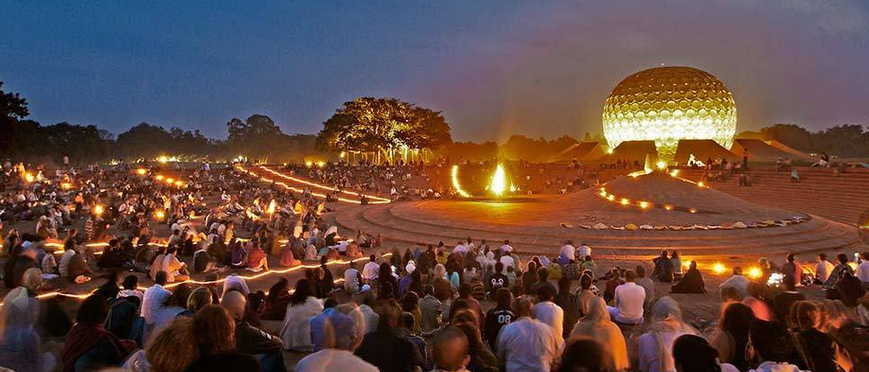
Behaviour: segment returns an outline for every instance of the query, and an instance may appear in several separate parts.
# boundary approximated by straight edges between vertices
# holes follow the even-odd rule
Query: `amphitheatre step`
[[[856,234],[850,234],[843,228],[839,228],[836,233],[819,235],[808,232],[794,241],[784,241],[780,239],[769,239],[772,241],[760,241],[747,239],[729,244],[699,245],[684,245],[681,241],[666,245],[661,242],[647,241],[642,245],[612,237],[606,241],[598,241],[593,238],[585,239],[598,253],[620,255],[630,254],[644,257],[657,254],[661,248],[679,249],[684,255],[753,256],[794,251],[809,252],[838,249],[859,243]],[[374,233],[380,233],[386,240],[403,243],[423,245],[443,240],[450,245],[450,240],[457,241],[469,236],[476,240],[485,239],[495,242],[505,238],[511,238],[511,243],[523,252],[555,254],[562,240],[546,241],[542,239],[529,240],[522,238],[517,239],[514,235],[495,231],[482,234],[478,232],[468,231],[456,232],[462,230],[442,228],[436,230],[397,228],[389,225],[368,220],[363,217],[365,211],[356,210],[351,213],[336,214],[336,221],[342,228],[356,231],[360,229]]]
[[[576,235],[585,235],[590,239],[612,239],[627,240],[662,241],[699,240],[725,240],[729,239],[744,240],[744,237],[735,235],[731,238],[709,237],[708,232],[700,231],[686,231],[676,232],[670,231],[614,232],[577,229],[557,229],[558,233],[552,234],[551,229],[547,237],[556,237],[560,241],[571,238],[576,239]],[[403,223],[414,228],[456,229],[452,220],[446,220],[436,219],[430,216],[424,220],[395,212],[402,204],[398,204],[387,207],[371,209],[364,212],[364,217],[372,222],[383,221],[389,221],[395,225]],[[755,236],[768,238],[779,237],[785,237],[789,235],[811,233],[816,234],[830,229],[829,223],[819,219],[809,221],[783,229],[777,228],[769,228],[752,230]],[[508,233],[515,236],[526,236],[540,238],[542,234],[529,232],[528,229],[541,227],[531,227],[504,225],[493,225],[487,228],[471,228],[464,225],[461,229],[469,232],[478,234],[482,232]],[[615,232],[618,236],[612,236]]]

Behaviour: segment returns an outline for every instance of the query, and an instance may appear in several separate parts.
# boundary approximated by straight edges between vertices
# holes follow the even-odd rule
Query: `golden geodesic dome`
[[[654,140],[660,157],[667,161],[672,160],[680,139],[712,139],[725,148],[730,149],[735,134],[737,118],[736,105],[730,92],[722,82],[707,72],[689,67],[657,67],[638,72],[622,80],[614,89],[606,100],[602,116],[604,135],[611,149],[626,141]]]

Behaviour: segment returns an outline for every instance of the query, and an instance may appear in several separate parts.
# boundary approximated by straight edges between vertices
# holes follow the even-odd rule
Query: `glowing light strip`
[[[327,190],[331,191],[340,192],[345,194],[352,195],[356,196],[358,194],[348,191],[339,189],[325,185],[320,184],[286,175],[284,174],[268,168],[264,166],[260,166],[260,168],[279,177],[296,182]],[[373,200],[387,202],[391,201],[388,199],[372,195],[362,194],[366,197]]]
[[[320,263],[315,265],[300,265],[280,270],[268,270],[249,277],[241,276],[246,281],[255,280],[275,274],[284,274],[300,270],[320,267]],[[87,294],[66,293],[58,291],[49,292],[37,295],[37,299],[49,298],[59,296],[80,299],[84,299],[90,296],[95,289]],[[173,288],[183,284],[195,284],[199,285],[220,284],[226,281],[226,277],[213,281],[200,281],[189,279],[184,281],[167,284],[164,288]],[[330,261],[326,263],[327,266],[332,265],[345,265],[354,262],[369,260],[369,257],[362,257],[350,260],[346,260]],[[380,258],[390,257],[393,253],[383,253]],[[136,288],[142,291],[147,290],[147,287],[141,287]],[[339,283],[343,282],[343,278],[335,280]],[[5,304],[0,301],[0,308]]]
[[[461,197],[468,198],[472,196],[464,190],[462,188],[458,180],[458,171],[459,165],[453,165],[451,169],[451,179],[453,187],[456,191]]]
[[[634,202],[626,198],[619,198],[612,194],[606,191],[605,187],[601,187],[598,195],[604,200],[620,204],[624,206],[629,206],[627,205],[635,206],[643,210],[655,207],[655,204],[647,201],[638,201]],[[667,211],[672,210],[672,205],[669,209],[665,205],[664,207]],[[695,209],[692,213],[697,211]]]
[[[243,172],[257,177],[261,180],[268,183],[272,182],[294,192],[304,193],[306,190],[299,189],[288,185],[280,181],[276,181],[260,175],[252,171],[245,169],[241,165],[237,165],[236,169]],[[361,204],[361,201],[337,197],[338,201],[355,204]],[[317,193],[311,192],[312,195],[323,198],[326,198],[326,195]],[[371,201],[370,204],[385,204],[389,202],[377,201]]]

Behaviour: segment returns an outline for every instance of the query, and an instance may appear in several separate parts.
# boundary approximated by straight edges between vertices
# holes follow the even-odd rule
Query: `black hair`
[[[695,335],[686,334],[677,338],[673,344],[672,351],[674,361],[677,366],[681,366],[681,370],[695,372],[720,372],[721,369],[717,361],[718,351],[714,348],[703,338]]]
[[[102,324],[106,319],[109,309],[106,298],[98,294],[87,297],[81,304],[76,315],[76,323],[93,323]]]
[[[775,321],[771,322],[761,321],[755,321],[749,329],[749,336],[751,344],[761,360],[761,361],[786,362],[792,353],[793,349],[793,341],[787,328],[783,323]]]

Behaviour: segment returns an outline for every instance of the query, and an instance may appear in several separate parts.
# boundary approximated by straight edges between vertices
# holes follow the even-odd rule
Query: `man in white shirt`
[[[864,288],[869,288],[869,252],[863,252],[860,256],[860,263],[857,269],[856,274],[857,278],[862,282]]]
[[[510,241],[509,240],[505,240],[503,245],[500,248],[500,249],[504,254],[508,254],[512,252],[513,251],[513,247],[510,245]]]
[[[822,283],[826,282],[830,274],[834,270],[834,265],[827,260],[827,255],[824,253],[819,253],[816,258],[817,263],[815,271],[815,276],[816,282],[819,281]]]
[[[743,273],[742,268],[737,266],[733,270],[733,276],[732,276],[719,285],[719,289],[723,290],[726,288],[734,288],[741,294],[743,298],[748,296],[748,286],[750,281],[742,275]]]
[[[369,258],[369,262],[364,265],[362,273],[363,280],[369,283],[373,282],[378,276],[379,265],[376,262],[376,257],[372,254]]]
[[[500,257],[499,262],[503,265],[505,269],[508,267],[514,267],[515,269],[515,260],[509,255],[505,254]]]
[[[354,351],[362,343],[365,328],[362,314],[356,304],[349,303],[340,305],[327,315],[326,322],[331,330],[332,337],[327,338],[326,348],[302,358],[295,366],[295,370],[301,372],[346,372],[350,371],[373,372],[380,371],[377,367],[354,355]]]
[[[564,312],[562,308],[554,303],[552,301],[555,295],[553,286],[541,286],[537,293],[539,300],[539,302],[533,306],[532,311],[533,318],[542,322],[548,325],[554,329],[558,335],[563,335]]]
[[[561,352],[564,346],[564,339],[553,328],[537,320],[530,318],[532,311],[532,305],[530,300],[524,297],[520,297],[513,302],[513,309],[518,319],[500,329],[497,340],[497,351],[498,363],[501,370],[509,372],[539,371],[544,372],[550,371],[552,362]]]
[[[641,324],[643,321],[645,293],[644,288],[636,284],[636,274],[630,270],[625,271],[625,283],[615,288],[614,301],[615,307],[608,306],[608,310],[613,321],[624,324]]]
[[[467,246],[462,243],[464,242],[459,241],[453,250],[453,254],[464,254],[468,251],[468,247]]]
[[[576,248],[572,244],[571,240],[567,240],[561,248],[561,252],[559,256],[559,263],[567,264],[571,261],[576,259]]]

